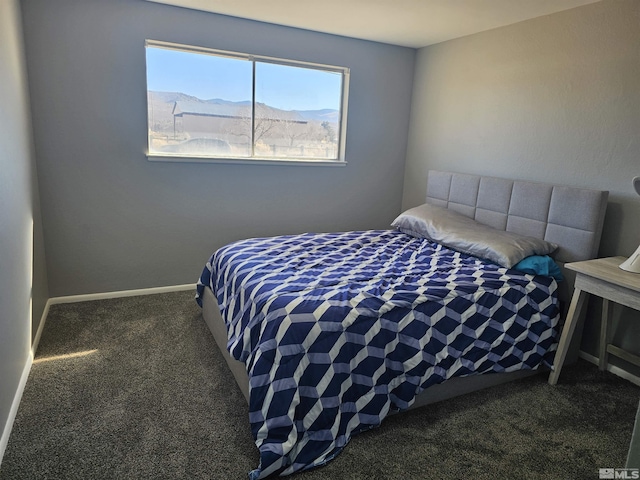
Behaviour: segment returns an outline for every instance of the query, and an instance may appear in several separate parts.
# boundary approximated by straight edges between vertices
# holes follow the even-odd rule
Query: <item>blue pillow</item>
[[[533,255],[523,259],[512,268],[514,269],[528,274],[550,276],[554,278],[559,282],[563,280],[563,276],[559,267],[552,258],[547,255],[542,256],[538,255]]]

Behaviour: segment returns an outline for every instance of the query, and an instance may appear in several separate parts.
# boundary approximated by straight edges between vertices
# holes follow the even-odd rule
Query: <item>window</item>
[[[187,157],[289,161],[294,160],[313,161],[344,162],[344,143],[346,119],[346,96],[349,72],[347,68],[313,64],[171,44],[147,40],[146,45],[148,112],[148,157]]]

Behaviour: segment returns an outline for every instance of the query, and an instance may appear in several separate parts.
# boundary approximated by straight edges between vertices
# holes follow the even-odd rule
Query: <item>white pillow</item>
[[[547,255],[557,249],[557,245],[537,238],[519,235],[511,232],[502,231],[480,223],[470,218],[451,210],[428,204],[422,205],[405,211],[392,222],[392,226],[403,232],[418,238],[426,238],[458,251],[488,260],[501,266],[508,268],[512,267],[523,259],[531,255]]]

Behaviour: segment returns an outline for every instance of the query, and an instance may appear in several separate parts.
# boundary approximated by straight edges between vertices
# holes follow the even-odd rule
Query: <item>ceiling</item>
[[[321,32],[416,48],[460,37],[595,2],[600,0],[148,0],[167,4]]]

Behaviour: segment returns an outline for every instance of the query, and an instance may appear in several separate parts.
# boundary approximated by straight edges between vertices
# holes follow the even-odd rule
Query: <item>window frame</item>
[[[146,156],[149,161],[168,162],[254,164],[287,165],[304,164],[334,166],[346,166],[346,133],[350,68],[275,57],[242,53],[156,40],[145,39],[145,73],[147,117],[147,145]],[[250,61],[252,65],[251,131],[250,156],[203,155],[171,153],[152,152],[150,146],[151,139],[149,119],[149,96],[147,58],[146,52],[148,47],[172,50],[180,52],[202,54]],[[342,86],[340,94],[340,112],[337,130],[337,158],[331,159],[308,157],[272,157],[256,156],[254,137],[255,132],[256,62],[267,63],[286,66],[306,68],[340,74],[342,78]]]

